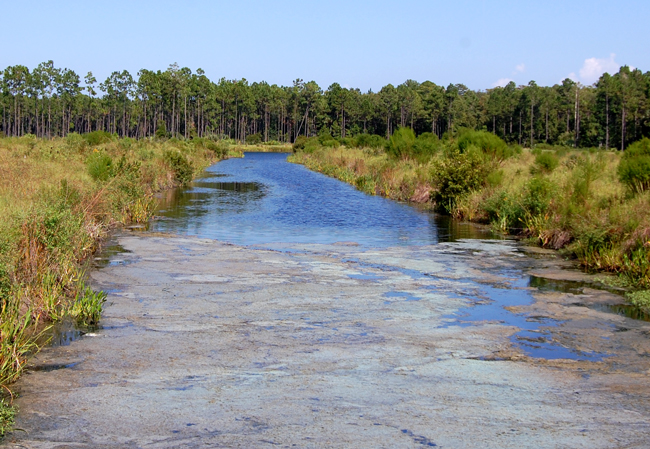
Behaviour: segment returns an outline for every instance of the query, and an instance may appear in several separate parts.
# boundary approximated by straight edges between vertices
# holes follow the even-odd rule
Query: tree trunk
[[[623,151],[625,147],[625,139],[626,123],[625,125],[626,117],[626,109],[623,105],[622,112],[621,135],[621,151]]]
[[[607,93],[606,96],[606,140],[605,145],[607,151],[609,148],[609,97]]]

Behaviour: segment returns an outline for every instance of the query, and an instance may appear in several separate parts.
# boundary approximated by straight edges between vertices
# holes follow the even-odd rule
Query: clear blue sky
[[[389,83],[396,85],[411,79],[439,84],[462,83],[473,89],[486,89],[513,79],[519,85],[534,79],[539,85],[552,85],[569,76],[589,85],[605,67],[614,72],[620,64],[650,71],[650,0],[547,0],[365,1],[357,0],[301,1],[288,0],[188,1],[115,0],[110,2],[76,1],[0,0],[3,18],[0,68],[20,64],[33,68],[43,61],[53,59],[57,67],[71,68],[83,77],[90,69],[101,82],[114,70],[129,70],[134,76],[139,69],[164,70],[174,61],[193,70],[203,68],[210,79],[240,79],[288,85],[295,79],[314,80],[324,89],[334,82],[349,87],[377,90]]]

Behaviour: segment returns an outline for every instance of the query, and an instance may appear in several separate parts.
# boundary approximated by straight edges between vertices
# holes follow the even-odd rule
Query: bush
[[[522,205],[528,214],[532,216],[541,215],[546,213],[556,192],[555,186],[549,179],[540,177],[534,177],[527,183],[522,201]]]
[[[251,134],[247,135],[245,140],[247,144],[251,145],[255,145],[260,144],[262,140],[261,133],[254,133],[256,134]]]
[[[83,152],[87,148],[88,144],[87,139],[80,135],[76,133],[69,133],[65,138],[66,145],[70,150],[78,152]]]
[[[506,144],[501,138],[492,133],[485,131],[476,131],[468,129],[464,129],[460,131],[458,141],[458,148],[461,153],[465,152],[470,146],[474,146],[481,150],[482,152],[495,158],[501,160],[511,157],[514,153],[513,149]]]
[[[95,150],[88,158],[86,162],[88,172],[95,181],[105,182],[113,176],[113,162],[111,157],[106,152]]]
[[[164,120],[159,120],[157,126],[155,133],[155,137],[158,139],[164,139],[168,137],[167,129],[166,128],[166,124]]]
[[[182,185],[188,184],[192,179],[194,171],[192,164],[185,155],[177,151],[170,150],[166,150],[163,155],[163,159],[175,174],[175,179]]]
[[[541,152],[535,156],[535,161],[534,166],[531,167],[531,171],[533,174],[538,173],[551,173],[559,165],[559,161],[558,157],[554,154],[550,152]]]
[[[111,134],[105,131],[92,131],[94,132],[87,133],[83,135],[84,138],[87,142],[89,146],[95,146],[110,142],[114,138]]]
[[[418,136],[413,146],[413,154],[418,161],[425,162],[431,159],[441,148],[441,144],[437,136],[429,132],[426,132]]]
[[[412,129],[405,127],[400,127],[390,138],[387,147],[387,152],[393,157],[397,159],[405,158],[413,155],[413,150],[416,140],[415,134]]]
[[[364,133],[356,136],[354,140],[354,146],[359,148],[383,149],[386,145],[386,140],[381,136]]]
[[[444,208],[450,213],[457,198],[471,191],[477,190],[484,185],[486,177],[492,170],[491,164],[488,163],[480,150],[474,146],[466,147],[465,152],[454,151],[450,151],[445,158],[441,159],[435,164],[432,175],[433,180],[438,190],[435,196],[436,201],[440,207]]]
[[[311,153],[320,147],[319,138],[315,137],[308,138],[305,136],[298,136],[292,146],[294,153],[300,151],[307,153]],[[337,147],[340,145],[335,139],[325,141],[325,145],[332,143],[332,147]]]
[[[619,164],[617,171],[619,179],[628,189],[633,194],[641,193],[650,189],[650,139],[644,137],[643,139],[630,145],[625,151]]]

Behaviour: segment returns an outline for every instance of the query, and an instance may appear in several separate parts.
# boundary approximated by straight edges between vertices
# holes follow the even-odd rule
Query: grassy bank
[[[63,319],[73,319],[80,325],[95,325],[99,319],[105,297],[102,292],[95,292],[85,284],[83,261],[93,253],[112,227],[122,224],[145,222],[151,217],[155,207],[154,192],[190,182],[194,175],[218,159],[236,154],[227,144],[201,139],[187,141],[118,139],[106,133],[95,132],[84,135],[71,134],[64,139],[44,140],[29,136],[0,139],[0,326],[0,391],[0,436],[4,433],[12,418],[10,384],[20,376],[29,355],[38,350],[43,341],[42,334],[50,324]]]
[[[545,247],[556,249],[577,260],[585,270],[617,273],[620,284],[630,289],[629,300],[646,310],[650,310],[650,142],[647,138],[631,146],[625,152],[576,149],[541,145],[531,150],[508,146],[490,133],[466,130],[441,142],[431,135],[416,137],[408,130],[399,130],[389,143],[373,135],[341,142],[322,136],[297,142],[291,161],[354,185],[366,193],[380,195],[396,200],[418,202],[459,219],[490,224],[499,231],[524,236]]]
[[[275,141],[262,142],[255,144],[248,143],[244,144],[240,144],[233,141],[231,147],[232,148],[238,151],[245,152],[263,152],[284,153],[288,153],[292,152],[292,145]]]

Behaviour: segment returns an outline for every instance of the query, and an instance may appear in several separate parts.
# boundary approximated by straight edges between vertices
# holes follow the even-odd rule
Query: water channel
[[[65,331],[55,335],[56,345],[41,351],[18,384],[19,428],[0,446],[13,448],[358,447],[536,448],[541,447],[645,447],[650,435],[650,325],[641,314],[632,319],[620,294],[600,288],[596,280],[555,255],[500,236],[482,227],[459,223],[411,206],[363,194],[350,186],[286,161],[287,154],[247,153],[243,159],[222,160],[189,187],[163,193],[157,215],[146,231],[125,231],[97,258],[91,281],[110,295],[100,325],[94,329]]]
[[[271,248],[288,244],[332,244],[338,242],[352,242],[367,249],[406,246],[416,247],[448,242],[476,241],[483,245],[506,239],[487,228],[455,221],[449,218],[405,204],[365,194],[346,184],[287,161],[287,153],[246,153],[244,158],[227,160],[208,168],[202,177],[187,188],[170,191],[164,196],[157,212],[158,218],[151,225],[151,231],[195,236],[249,246]],[[507,288],[478,284],[471,279],[463,280],[473,286],[473,305],[454,314],[447,325],[467,325],[486,320],[520,328],[520,332],[513,335],[512,342],[529,355],[536,357],[601,360],[604,354],[567,347],[553,340],[546,330],[558,323],[550,319],[531,319],[524,315],[511,312],[507,308],[531,304],[534,300],[530,288],[567,291],[568,281],[555,281],[528,275],[522,269],[508,272],[509,281]],[[648,316],[635,308],[618,303],[614,305],[594,304],[601,310],[647,320]],[[399,270],[415,279],[426,277],[426,272]],[[411,301],[420,299],[402,292],[389,292],[388,297],[408,297]],[[574,281],[572,293],[578,293],[589,284]],[[375,269],[381,265],[374,261]]]

